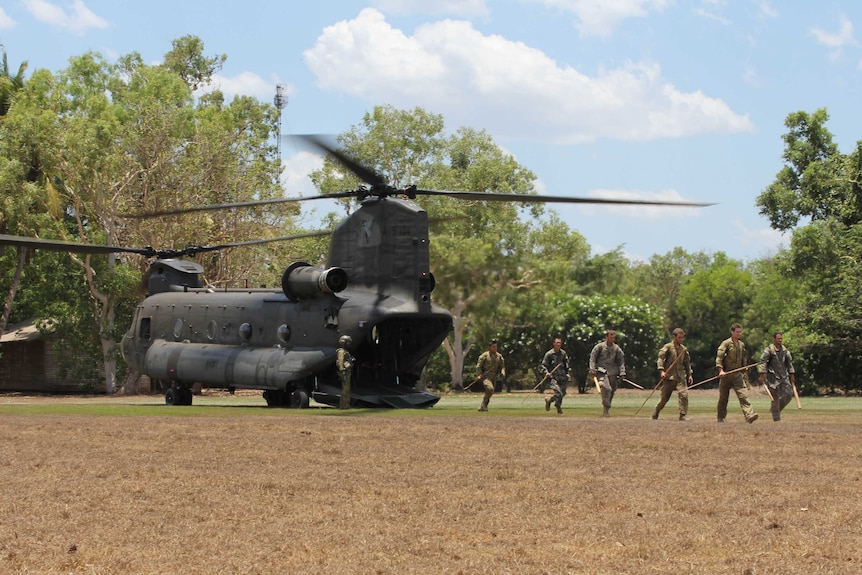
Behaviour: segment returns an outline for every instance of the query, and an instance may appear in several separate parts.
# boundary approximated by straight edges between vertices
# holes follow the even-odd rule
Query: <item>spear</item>
[[[643,407],[649,400],[653,394],[663,382],[666,379],[667,375],[674,366],[679,359],[685,354],[683,353],[679,353],[672,363],[664,370],[665,374],[659,381],[645,400],[635,413],[636,416]]]
[[[791,383],[793,388],[794,395],[797,405],[798,409],[802,409],[802,407],[798,390],[795,383],[795,377],[794,379]]]
[[[532,393],[536,391],[550,376],[552,374],[562,365],[562,362],[556,365],[550,372],[546,373],[540,382],[528,393]],[[525,400],[530,396],[526,395],[520,404],[523,404]]]
[[[748,369],[749,369],[758,365],[758,363],[753,363],[748,365],[725,372],[725,375],[727,375]],[[687,391],[701,385],[719,378],[722,376],[717,375],[687,387]]]

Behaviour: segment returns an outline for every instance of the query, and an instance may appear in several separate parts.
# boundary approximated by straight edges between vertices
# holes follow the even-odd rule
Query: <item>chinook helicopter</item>
[[[202,265],[182,258],[203,252],[320,234],[316,233],[171,251],[81,244],[2,235],[0,244],[83,253],[136,253],[153,259],[149,267],[147,295],[138,306],[121,344],[122,355],[131,367],[163,384],[167,405],[192,405],[192,386],[261,390],[268,406],[307,408],[312,400],[330,406],[338,406],[342,388],[334,365],[339,338],[347,334],[352,341],[349,349],[355,360],[349,403],[360,407],[427,408],[436,404],[440,396],[415,388],[428,359],[453,328],[451,312],[431,301],[436,281],[430,269],[428,213],[413,200],[420,195],[440,195],[476,201],[585,203],[700,207],[712,204],[624,200],[429,190],[390,187],[382,177],[316,137],[305,136],[311,144],[332,157],[366,183],[355,190],[317,196],[206,206],[197,208],[141,214],[129,217],[156,217],[206,210],[237,209],[274,203],[337,198],[356,198],[360,206],[332,231],[326,266],[316,267],[301,261],[288,265],[282,276],[281,289],[213,289],[201,283]]]

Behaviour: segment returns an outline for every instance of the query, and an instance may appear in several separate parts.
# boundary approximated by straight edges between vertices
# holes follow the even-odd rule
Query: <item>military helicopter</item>
[[[268,406],[307,408],[311,399],[325,405],[339,405],[341,387],[334,364],[339,337],[351,336],[350,352],[356,357],[350,403],[361,407],[426,408],[435,405],[440,397],[415,387],[430,356],[453,328],[451,312],[432,302],[435,279],[430,269],[428,213],[413,200],[420,195],[442,195],[469,200],[515,202],[542,202],[703,206],[712,204],[618,200],[532,195],[424,190],[412,186],[399,189],[387,185],[383,178],[317,137],[305,137],[312,145],[331,156],[367,184],[353,190],[318,196],[228,204],[143,214],[134,217],[154,217],[205,210],[234,209],[272,203],[337,198],[356,198],[361,205],[332,231],[326,266],[318,268],[301,261],[291,263],[283,272],[281,289],[212,289],[201,284],[202,265],[182,258],[202,252],[307,236],[312,234],[169,251],[79,244],[2,235],[0,243],[36,248],[87,253],[137,253],[153,259],[149,267],[148,294],[139,305],[120,347],[127,364],[165,386],[165,402],[170,405],[192,405],[192,386],[261,390]]]

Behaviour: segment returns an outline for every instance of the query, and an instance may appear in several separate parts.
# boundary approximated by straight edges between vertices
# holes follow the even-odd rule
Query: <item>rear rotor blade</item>
[[[326,199],[336,199],[356,196],[357,192],[353,190],[348,191],[337,192],[329,194],[303,197],[279,198],[265,200],[207,205],[170,210],[162,210],[123,215],[125,217],[135,219],[142,219],[159,217],[171,215],[179,215],[199,212],[251,207]]]
[[[576,197],[504,193],[480,192],[468,192],[415,189],[415,195],[443,196],[476,201],[520,202],[529,203],[566,203],[612,205],[638,205],[692,207],[705,207],[715,205],[714,203],[692,202],[674,202],[670,201],[611,199]]]

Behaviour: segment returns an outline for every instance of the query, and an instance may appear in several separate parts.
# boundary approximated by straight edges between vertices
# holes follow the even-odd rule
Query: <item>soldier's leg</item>
[[[485,392],[483,399],[483,404],[486,409],[494,392],[495,390],[495,384],[488,379],[485,379],[483,383]]]
[[[556,381],[552,380],[550,387],[553,393],[552,403],[558,408],[561,407],[563,396],[561,389],[559,385]]]
[[[345,372],[347,373],[340,374],[342,381],[342,389],[341,396],[339,402],[339,409],[350,409],[350,398],[351,376],[350,372]]]
[[[599,379],[599,381],[602,399],[603,411],[603,416],[609,416],[609,409],[610,409],[613,396],[613,388],[612,388],[608,377],[604,376]]]
[[[669,400],[674,388],[665,381],[662,383],[660,399],[654,410],[652,417],[654,419],[658,419],[658,415],[665,406]]]
[[[721,378],[719,385],[719,397],[717,405],[717,421],[724,421],[727,416],[727,407],[729,399],[729,394],[731,386],[730,381],[726,378]]]
[[[686,382],[679,382],[676,387],[678,399],[679,415],[680,420],[685,420],[687,416],[689,401]]]
[[[780,421],[780,416],[781,407],[780,386],[777,384],[771,384],[767,381],[767,385],[772,398],[770,405],[770,411],[774,421]]]
[[[789,404],[793,398],[793,386],[788,382],[784,382],[779,387],[780,399],[779,412],[785,408]]]
[[[758,416],[753,409],[748,398],[747,390],[748,388],[743,378],[740,378],[734,383],[733,388],[736,394],[746,420],[746,421],[750,423],[756,420]]]

